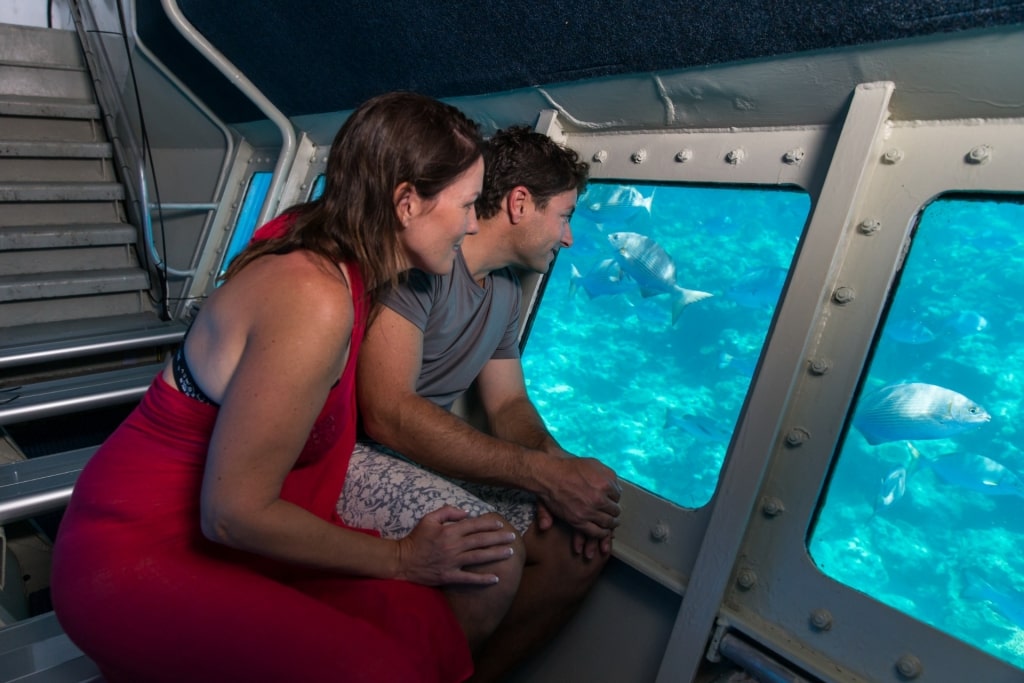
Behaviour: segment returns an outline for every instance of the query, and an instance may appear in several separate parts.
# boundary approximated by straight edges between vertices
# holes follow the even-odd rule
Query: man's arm
[[[361,416],[368,436],[445,475],[480,482],[515,487],[535,492],[546,504],[550,501],[556,514],[591,537],[602,538],[609,536],[619,514],[617,485],[611,469],[599,476],[582,476],[577,467],[566,463],[585,459],[554,458],[539,448],[541,443],[529,447],[505,439],[490,437],[415,392],[422,361],[423,333],[415,325],[385,306],[366,332],[359,355],[357,384]],[[504,408],[498,407],[496,417],[507,425],[517,421],[523,412],[513,402]],[[526,434],[531,430],[530,421],[539,417],[530,405],[533,417],[525,416]],[[500,417],[507,408],[510,420]],[[522,433],[522,425],[510,429]],[[522,387],[521,368],[518,383]]]

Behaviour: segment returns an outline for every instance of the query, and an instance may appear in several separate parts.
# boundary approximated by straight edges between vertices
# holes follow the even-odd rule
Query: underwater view
[[[1024,286],[1024,206],[1008,202],[951,197],[934,202],[923,213],[807,545],[811,558],[824,574],[1024,669],[1024,557],[1017,549],[1024,545],[1024,439],[1018,429],[1024,378],[1024,315],[1018,301]],[[735,189],[594,183],[580,199],[572,225],[575,244],[557,257],[522,356],[530,395],[556,438],[572,453],[600,458],[628,480],[680,506],[695,508],[709,503],[810,207],[807,194],[777,189]]]

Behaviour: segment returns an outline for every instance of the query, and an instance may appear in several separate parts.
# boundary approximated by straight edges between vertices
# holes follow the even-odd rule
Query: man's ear
[[[524,186],[519,185],[513,188],[506,196],[506,209],[511,223],[514,224],[520,223],[526,215],[528,209],[532,204],[532,196],[529,190]]]
[[[403,182],[396,187],[393,196],[395,210],[398,217],[403,226],[407,225],[409,219],[416,215],[418,210],[419,196],[410,182]]]

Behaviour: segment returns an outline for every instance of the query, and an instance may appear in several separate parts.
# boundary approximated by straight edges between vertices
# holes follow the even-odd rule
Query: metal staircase
[[[94,91],[94,81],[76,32],[0,24],[0,331],[0,426],[137,400],[155,374],[168,347],[180,341],[184,325],[162,320],[151,298],[151,274],[140,260],[140,230],[126,219],[126,190],[116,170],[120,165],[103,124],[105,117]]]

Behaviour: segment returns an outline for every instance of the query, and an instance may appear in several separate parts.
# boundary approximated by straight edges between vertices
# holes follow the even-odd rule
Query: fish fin
[[[579,286],[578,282],[582,279],[582,275],[575,265],[571,263],[571,272],[569,286],[569,297],[570,299],[574,298]]]
[[[642,286],[640,289],[641,296],[645,298],[656,296],[663,293],[663,291],[644,288]]]
[[[673,326],[677,322],[685,307],[691,304],[713,296],[713,295],[707,292],[686,289],[679,286],[678,291],[678,297],[673,301],[672,310],[672,322]]]

